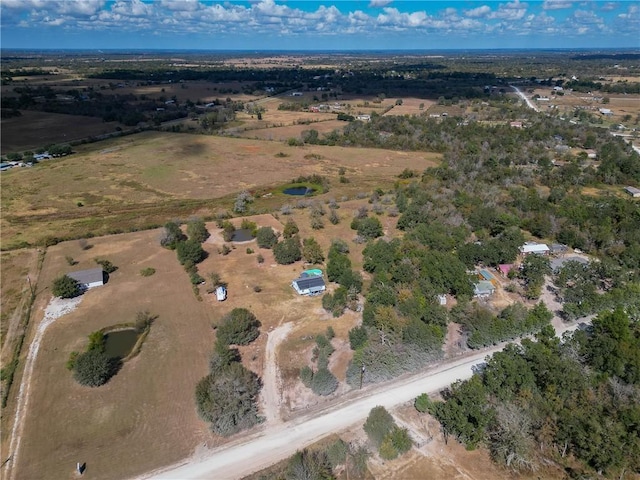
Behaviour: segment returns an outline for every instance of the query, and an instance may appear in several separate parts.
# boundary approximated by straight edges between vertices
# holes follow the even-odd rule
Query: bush
[[[256,284],[253,288],[253,291],[257,293],[261,292],[262,290],[261,286],[257,285]]]
[[[77,264],[78,262],[73,259],[74,258],[70,256],[66,256],[65,258],[68,264],[68,265],[73,266]]]
[[[320,368],[313,376],[311,383],[311,388],[314,393],[318,395],[326,396],[331,394],[337,389],[338,385],[338,381],[334,375],[326,368]]]
[[[256,257],[257,262],[260,264],[264,263],[264,257],[260,254],[259,253]]]
[[[66,368],[71,371],[74,370],[76,361],[78,356],[80,355],[80,353],[76,351],[74,351],[70,353],[69,358],[66,363]]]
[[[327,450],[327,457],[333,468],[345,464],[346,460],[346,456],[348,451],[348,445],[341,439],[337,439]]]
[[[141,333],[148,329],[154,321],[155,317],[150,314],[146,309],[145,311],[138,311],[136,315],[135,324],[135,328],[138,333]]]
[[[54,296],[62,298],[72,298],[77,296],[82,293],[79,283],[74,279],[66,275],[64,275],[57,278],[53,281],[52,288],[52,292]]]
[[[118,268],[118,267],[114,265],[109,261],[104,259],[100,259],[96,258],[97,259],[94,259],[95,263],[101,266],[104,272],[108,274],[115,272]]]
[[[231,312],[223,317],[222,323],[217,329],[217,339],[224,344],[229,345],[233,344],[238,345],[247,345],[256,339],[259,335],[259,328],[261,324],[252,312],[244,308],[234,308]]]
[[[359,220],[356,230],[357,228],[358,235],[362,236],[368,239],[371,239],[379,237],[383,235],[383,230],[382,225],[379,219],[375,217],[370,217]]]
[[[106,383],[118,370],[120,363],[119,359],[109,357],[103,352],[97,349],[93,349],[79,355],[75,358],[74,371],[74,377],[78,383],[85,386],[94,387],[100,386]]]
[[[231,241],[236,230],[234,225],[230,222],[225,220],[221,223],[223,231],[222,233],[224,242],[228,242]]]
[[[140,270],[140,275],[144,277],[148,277],[153,275],[156,271],[155,269],[151,267],[148,267]]]
[[[349,331],[349,337],[350,345],[352,350],[356,350],[362,347],[366,344],[368,337],[366,329],[364,326],[357,326]]]
[[[228,255],[231,251],[231,249],[228,245],[224,244],[223,243],[222,249],[221,247],[220,253],[224,256]]]
[[[304,385],[309,388],[311,387],[311,383],[313,378],[313,371],[309,366],[305,366],[300,369],[300,379],[303,384]]]
[[[288,219],[284,227],[283,232],[283,237],[286,238],[290,238],[299,233],[299,229],[297,225],[293,219]]]
[[[254,250],[248,247],[246,249],[246,253],[249,254],[253,254],[254,252]]]
[[[428,397],[428,396],[425,392],[417,397],[416,398],[414,402],[414,406],[418,412],[425,413],[430,410],[429,409],[430,405],[431,407],[431,402]]]
[[[333,207],[330,211],[329,218],[330,223],[334,225],[337,225],[340,221],[340,219],[338,215],[336,210]]]
[[[318,242],[313,238],[303,239],[302,255],[306,262],[313,264],[321,264],[324,260],[324,255],[320,246]]]
[[[264,248],[269,249],[273,247],[277,242],[277,237],[275,233],[271,227],[262,227],[257,230],[256,237],[257,243],[260,248]]]

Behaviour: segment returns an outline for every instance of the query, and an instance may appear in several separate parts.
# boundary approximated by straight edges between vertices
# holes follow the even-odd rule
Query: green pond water
[[[105,334],[105,352],[109,357],[116,358],[124,358],[129,355],[137,341],[139,334],[133,329],[122,330],[116,331]]]

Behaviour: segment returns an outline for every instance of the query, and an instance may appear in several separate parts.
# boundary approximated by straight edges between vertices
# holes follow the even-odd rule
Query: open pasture
[[[298,124],[265,128],[259,128],[250,130],[240,131],[236,134],[249,138],[278,141],[286,141],[290,138],[300,138],[303,132],[309,130],[316,130],[320,134],[326,134],[336,130],[341,130],[348,124],[344,121],[332,120],[314,121],[308,124]]]
[[[338,183],[338,168],[345,167],[351,183],[343,187],[349,191],[369,186],[372,181],[394,177],[407,168],[419,171],[436,164],[441,156],[432,153],[321,146],[290,147],[281,142],[150,132],[78,147],[76,154],[65,158],[47,161],[31,169],[13,169],[3,173],[2,206],[2,240],[5,247],[20,242],[37,242],[47,235],[74,237],[104,234],[114,230],[126,231],[131,228],[142,228],[150,224],[163,224],[175,216],[185,218],[196,213],[209,216],[222,207],[230,209],[232,201],[229,197],[242,190],[267,192],[271,189],[300,175],[321,174],[332,181],[332,195],[340,197],[342,185]],[[254,208],[274,206],[285,202],[272,197],[267,204],[256,203]],[[226,198],[227,203],[208,200]]]
[[[402,98],[402,105],[394,105],[392,109],[388,111],[385,115],[419,115],[425,113],[430,107],[436,103],[435,101],[416,98]],[[422,105],[422,108],[419,107]]]

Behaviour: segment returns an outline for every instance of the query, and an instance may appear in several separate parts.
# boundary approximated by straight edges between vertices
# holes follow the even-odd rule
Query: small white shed
[[[216,296],[218,301],[224,301],[227,297],[227,289],[223,286],[218,286],[216,290]]]
[[[77,271],[68,273],[67,275],[77,281],[84,290],[104,285],[104,273],[101,267],[92,269]]]

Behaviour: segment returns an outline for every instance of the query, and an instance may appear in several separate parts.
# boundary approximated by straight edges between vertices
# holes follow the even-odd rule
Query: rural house
[[[634,187],[628,186],[624,188],[625,192],[632,196],[634,198],[639,198],[640,196],[640,189]]]
[[[479,298],[487,298],[495,293],[496,288],[490,281],[486,281],[482,280],[474,284],[474,297]]]
[[[92,269],[82,270],[68,273],[67,276],[77,281],[83,289],[89,289],[95,287],[104,285],[104,273],[102,268],[94,268]]]
[[[520,248],[520,252],[525,256],[532,253],[540,255],[547,255],[550,251],[549,247],[545,244],[539,244],[535,242],[527,242]]]
[[[303,273],[300,277],[294,280],[291,285],[300,295],[315,295],[319,294],[324,291],[325,291],[326,287],[323,277],[318,275],[312,276],[306,275]]]

